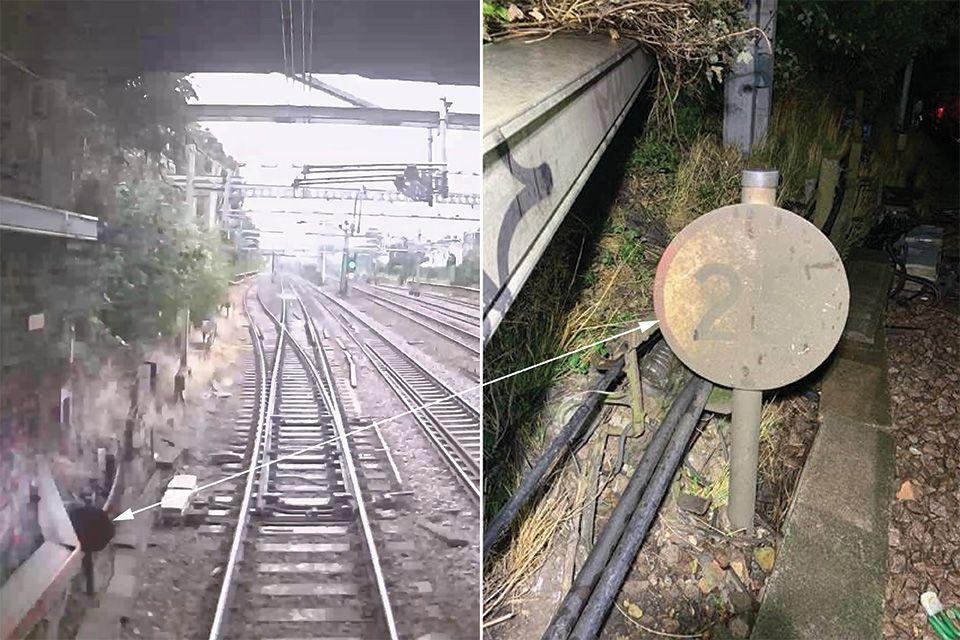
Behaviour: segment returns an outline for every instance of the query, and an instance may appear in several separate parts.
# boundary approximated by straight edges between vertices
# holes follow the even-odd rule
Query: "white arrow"
[[[128,509],[113,519],[114,522],[118,522],[122,521],[133,520],[134,516],[132,509],[128,508]]]
[[[647,333],[653,329],[658,324],[658,320],[655,319],[651,320],[647,320],[639,322],[638,325],[639,330],[643,333]]]
[[[426,403],[420,406],[358,428],[346,433],[347,438],[362,432],[375,428],[402,417],[466,394],[561,359],[638,331],[645,334],[652,332],[659,322],[656,319],[641,321],[634,327],[552,358],[467,388],[447,396]],[[289,454],[275,458],[250,469],[246,469],[203,485],[193,490],[192,495],[260,469],[297,457],[340,439],[337,435],[328,439]],[[136,514],[161,506],[160,501],[135,510],[128,509],[113,519],[115,523],[134,519]]]

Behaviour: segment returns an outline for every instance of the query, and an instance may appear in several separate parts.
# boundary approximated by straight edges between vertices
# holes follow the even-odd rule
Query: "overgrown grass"
[[[741,171],[746,167],[771,166],[781,171],[780,203],[802,214],[806,180],[817,176],[822,157],[844,154],[849,134],[842,126],[842,107],[820,96],[778,95],[767,136],[757,151],[745,159],[736,149],[723,147],[718,105],[681,98],[674,107],[676,126],[657,126],[652,120],[643,134],[624,141],[621,161],[603,164],[597,171],[602,187],[581,196],[485,351],[485,375],[488,379],[513,371],[615,333],[638,319],[652,314],[652,286],[657,262],[672,237],[692,220],[715,208],[739,202]],[[545,434],[541,413],[550,388],[565,377],[587,374],[597,354],[587,353],[557,362],[487,388],[484,395],[485,513],[491,518],[514,489],[528,462],[542,447]]]
[[[783,416],[782,407],[772,399],[764,405],[760,420],[760,451],[758,461],[758,473],[760,477],[765,477],[770,472],[771,464],[776,452],[771,447],[773,433],[781,427]],[[713,479],[709,484],[691,483],[691,492],[711,500],[713,509],[727,505],[729,497],[729,460],[723,459],[712,473]],[[721,420],[717,427],[725,432],[729,429],[729,421],[725,418]]]
[[[558,533],[577,513],[577,507],[583,498],[580,487],[575,492],[567,489],[563,483],[555,483],[520,526],[510,548],[492,562],[485,564],[483,615],[485,626],[495,624],[504,610],[509,611],[522,602],[530,589],[531,578],[540,570]]]
[[[795,205],[804,203],[805,181],[818,178],[821,161],[824,157],[840,157],[846,150],[849,144],[849,132],[842,129],[843,109],[824,95],[812,95],[795,92],[777,97],[766,137],[757,150],[752,153],[748,161],[749,167],[772,167],[780,170],[781,180],[778,196],[778,203]]]

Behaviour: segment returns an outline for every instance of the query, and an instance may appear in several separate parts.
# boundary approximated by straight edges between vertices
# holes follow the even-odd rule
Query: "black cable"
[[[533,494],[556,461],[571,448],[571,444],[583,430],[601,401],[603,393],[591,393],[537,460],[518,488],[485,529],[483,541],[483,553],[488,553],[496,541],[509,527],[522,507]],[[609,369],[590,388],[597,391],[607,391],[622,374],[624,366],[624,358],[620,357],[610,365]]]
[[[713,385],[704,379],[696,378],[696,390],[688,411],[684,412],[656,469],[613,554],[582,612],[569,638],[577,640],[593,640],[597,635],[630,569],[671,482],[684,453],[687,443],[696,427]]]
[[[648,482],[660,460],[681,418],[689,409],[699,385],[697,377],[691,377],[673,401],[646,449],[632,477],[561,604],[543,635],[541,640],[564,640],[577,620],[610,558],[628,520],[635,509]]]

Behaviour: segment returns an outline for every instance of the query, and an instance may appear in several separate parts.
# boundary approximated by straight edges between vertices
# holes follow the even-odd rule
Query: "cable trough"
[[[240,499],[230,492],[215,494],[211,501],[226,505],[220,514],[224,520],[237,519],[209,638],[355,637],[360,638],[399,638],[378,548],[385,538],[378,521],[388,516],[374,506],[387,501],[394,486],[388,473],[385,448],[373,429],[346,438],[348,420],[338,394],[332,369],[321,349],[315,349],[312,358],[305,344],[316,344],[316,330],[300,301],[281,294],[279,315],[274,315],[263,301],[248,291],[245,303],[255,354],[244,378],[243,397],[245,403],[233,443],[233,452],[243,455],[243,464],[225,463],[224,471],[249,469]],[[302,322],[287,307],[294,303],[300,305]]]
[[[314,285],[304,288],[320,306],[339,319],[348,334],[406,406],[461,483],[474,500],[480,500],[480,462],[482,451],[479,412],[459,397],[451,397],[455,392],[440,381],[408,356],[362,318]],[[362,329],[366,334],[361,336],[358,329]]]

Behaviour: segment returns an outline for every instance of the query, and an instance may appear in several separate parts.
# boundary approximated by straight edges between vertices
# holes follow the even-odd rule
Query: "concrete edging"
[[[784,526],[784,537],[773,572],[768,579],[758,617],[751,636],[752,640],[820,640],[831,638],[850,640],[879,640],[882,636],[882,621],[887,573],[888,526],[895,479],[895,443],[888,431],[892,425],[884,334],[884,309],[891,273],[887,260],[863,251],[850,261],[851,310],[845,334],[826,368],[821,393],[821,425],[805,465]]]

